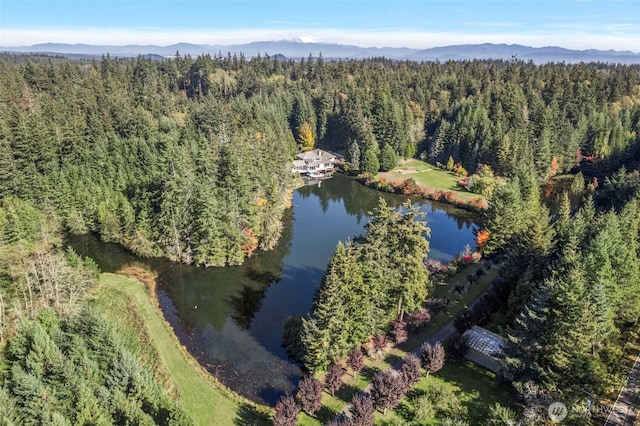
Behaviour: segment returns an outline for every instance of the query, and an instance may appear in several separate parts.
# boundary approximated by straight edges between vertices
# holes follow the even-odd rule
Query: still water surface
[[[257,253],[241,266],[218,268],[200,268],[175,263],[162,259],[139,259],[116,245],[104,243],[91,236],[72,237],[68,242],[79,253],[94,258],[103,271],[114,272],[127,265],[139,264],[158,273],[158,297],[165,316],[181,341],[201,364],[231,389],[257,402],[273,404],[282,393],[294,391],[301,370],[289,360],[280,345],[284,322],[288,317],[306,314],[310,309],[314,291],[320,282],[337,243],[364,233],[364,227],[368,220],[367,212],[375,208],[379,196],[383,196],[389,205],[399,206],[407,197],[379,193],[341,175],[335,175],[333,179],[323,182],[321,187],[303,187],[294,191],[293,207],[285,212],[283,235],[273,251]],[[431,232],[429,257],[448,262],[468,244],[473,245],[473,218],[466,212],[444,204],[414,199],[426,216]]]

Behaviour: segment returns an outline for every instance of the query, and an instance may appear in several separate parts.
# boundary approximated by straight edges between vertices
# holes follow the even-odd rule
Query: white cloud
[[[510,32],[494,32],[486,31],[475,33],[412,31],[402,31],[387,29],[360,30],[295,28],[283,29],[245,29],[217,30],[213,29],[173,30],[150,28],[127,29],[123,28],[75,28],[0,29],[0,45],[7,47],[20,46],[49,42],[58,43],[76,43],[110,45],[143,44],[168,45],[181,42],[212,45],[222,45],[269,40],[296,39],[308,42],[351,44],[362,46],[427,48],[447,45],[481,43],[500,43],[529,45],[534,47],[549,46],[559,46],[574,49],[609,49],[638,51],[640,35],[638,28],[624,28],[628,31],[615,31],[598,33],[577,27],[551,28],[534,33]]]

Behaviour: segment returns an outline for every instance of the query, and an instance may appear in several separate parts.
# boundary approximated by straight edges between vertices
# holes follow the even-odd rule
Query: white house
[[[293,165],[292,172],[294,174],[306,175],[312,177],[320,177],[330,175],[335,170],[335,166],[338,156],[321,149],[313,149],[313,150],[301,153],[296,155]]]

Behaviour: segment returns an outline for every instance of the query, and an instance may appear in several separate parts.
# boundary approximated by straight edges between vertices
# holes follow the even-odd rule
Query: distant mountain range
[[[326,60],[351,58],[356,59],[383,57],[394,60],[435,61],[482,59],[495,59],[532,61],[538,64],[553,62],[575,63],[582,62],[595,62],[629,64],[640,64],[640,53],[628,51],[602,50],[574,50],[551,46],[538,48],[514,44],[475,44],[455,45],[423,49],[384,47],[362,47],[350,45],[319,43],[308,43],[292,40],[264,41],[232,45],[201,45],[182,43],[167,46],[145,45],[127,45],[121,46],[48,43],[17,47],[0,47],[0,51],[22,53],[40,53],[77,58],[93,58],[108,54],[113,57],[135,57],[140,55],[158,59],[172,57],[178,52],[182,55],[196,56],[202,54],[243,54],[248,57],[265,54],[297,60],[310,56],[317,57],[321,54]]]

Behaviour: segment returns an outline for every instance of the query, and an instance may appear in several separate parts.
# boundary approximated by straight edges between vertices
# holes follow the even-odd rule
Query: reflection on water
[[[286,353],[280,346],[284,322],[288,317],[305,314],[310,308],[313,294],[325,271],[329,259],[337,243],[364,233],[364,227],[368,219],[367,212],[375,208],[379,196],[383,196],[389,205],[399,206],[407,197],[379,193],[341,175],[335,175],[333,179],[324,181],[321,186],[305,186],[294,191],[293,208],[285,212],[283,235],[273,251],[257,253],[241,266],[218,268],[201,268],[173,263],[163,259],[139,259],[115,245],[100,242],[93,236],[71,237],[68,242],[81,254],[93,257],[103,271],[114,271],[135,262],[158,273],[158,299],[166,319],[173,327],[181,343],[213,374],[231,389],[258,402],[273,404],[282,393],[294,391],[300,374],[299,368],[287,359]],[[413,201],[421,204],[431,231],[429,256],[444,261],[450,260],[468,244],[473,245],[473,221],[470,214],[447,205],[420,200]]]

